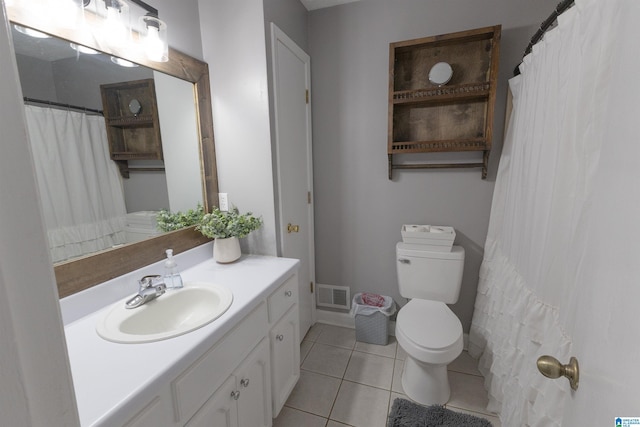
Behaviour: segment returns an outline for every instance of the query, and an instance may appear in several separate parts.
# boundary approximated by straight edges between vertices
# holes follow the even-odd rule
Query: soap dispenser
[[[167,257],[164,268],[165,268],[164,277],[165,284],[167,288],[172,289],[183,288],[183,282],[181,277],[177,269],[177,264],[173,258],[173,249],[167,249],[166,252]]]

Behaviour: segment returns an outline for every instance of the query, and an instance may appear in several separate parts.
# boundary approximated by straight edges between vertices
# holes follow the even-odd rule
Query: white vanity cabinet
[[[272,394],[273,416],[277,417],[279,413],[298,380],[300,375],[299,321],[298,306],[298,275],[293,275],[268,297],[268,306],[270,327],[269,338],[271,349]]]
[[[236,327],[172,382],[172,392],[178,425],[195,426],[204,426],[265,427],[271,425],[271,383],[266,325],[268,319],[264,301],[250,314],[240,321]],[[226,423],[211,422],[224,419]]]
[[[299,323],[297,274],[293,274],[261,303],[259,307],[246,317],[224,338],[172,382],[172,392],[176,414],[177,425],[189,427],[213,426],[218,427],[269,427],[283,406],[300,377]]]
[[[173,339],[141,344],[124,345],[105,341],[96,334],[95,326],[105,313],[98,311],[66,325],[65,329],[82,425],[86,427],[108,427],[112,426],[143,427],[270,427],[299,379],[300,369],[297,260],[244,254],[243,260],[230,266],[220,266],[212,260],[207,259],[184,273],[185,281],[225,283],[233,292],[233,303],[222,317],[198,330]],[[131,363],[135,359],[147,361],[142,364]],[[103,368],[96,371],[96,363]]]
[[[240,366],[223,384],[187,424],[186,427],[271,427],[271,406],[269,389],[270,383],[269,356],[269,347],[267,339],[263,339],[260,343],[243,362]]]

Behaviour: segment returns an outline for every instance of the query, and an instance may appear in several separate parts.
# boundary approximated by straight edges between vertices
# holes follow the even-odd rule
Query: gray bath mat
[[[426,407],[416,404],[405,399],[397,398],[394,402],[388,420],[387,427],[492,427],[492,425],[488,420],[475,416],[454,412],[438,405]]]

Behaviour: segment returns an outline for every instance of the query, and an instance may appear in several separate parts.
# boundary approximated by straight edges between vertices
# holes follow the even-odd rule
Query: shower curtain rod
[[[101,110],[93,109],[85,107],[62,103],[46,100],[34,99],[36,98],[23,97],[24,101],[27,102],[43,104],[58,107],[77,110],[103,115],[103,111]]]
[[[549,29],[557,20],[558,16],[574,5],[574,0],[562,0],[556,7],[547,19],[543,21],[540,27],[532,37],[530,42],[524,52],[523,57],[530,53],[534,45],[540,41],[544,35]],[[514,70],[514,76],[520,75],[519,63]]]

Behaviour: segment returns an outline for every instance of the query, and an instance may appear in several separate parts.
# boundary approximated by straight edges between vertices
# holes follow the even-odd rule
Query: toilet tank
[[[418,245],[399,242],[396,246],[396,262],[399,292],[403,297],[439,301],[449,304],[457,302],[459,295],[462,280],[465,252],[463,247],[453,246],[450,252],[439,252],[425,250]]]

